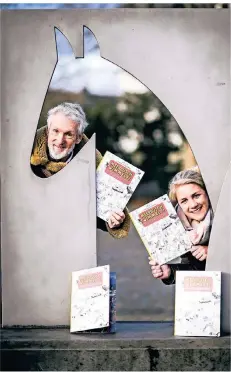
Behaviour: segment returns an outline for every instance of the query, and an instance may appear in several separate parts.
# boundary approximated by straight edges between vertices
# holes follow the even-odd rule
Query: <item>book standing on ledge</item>
[[[90,333],[88,332],[107,333],[115,333],[116,329],[116,273],[110,271],[109,265],[72,272],[71,312],[71,321],[70,332],[83,332]]]
[[[211,336],[220,337],[220,318],[221,296],[221,272],[217,271],[177,271],[176,274],[175,301],[175,322],[174,335],[179,336]]]

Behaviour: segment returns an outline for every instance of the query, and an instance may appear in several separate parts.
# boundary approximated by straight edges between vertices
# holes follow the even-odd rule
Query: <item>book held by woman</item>
[[[165,194],[157,199],[129,213],[132,221],[150,256],[159,263],[159,266],[169,262],[187,252],[191,249],[192,245],[191,241],[180,220],[167,194]]]

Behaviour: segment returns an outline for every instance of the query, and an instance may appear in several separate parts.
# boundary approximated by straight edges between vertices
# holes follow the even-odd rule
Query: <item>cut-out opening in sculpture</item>
[[[76,58],[69,42],[63,34],[55,26],[55,34],[57,57],[57,62],[47,92],[36,131],[30,161],[31,167],[34,174],[41,178],[47,178],[57,173],[65,167],[83,147],[88,140],[84,132],[88,124],[86,118],[84,111],[79,103],[75,102],[79,100],[68,97],[68,93],[74,89],[69,85],[73,83],[68,75],[69,72],[79,67],[79,61],[84,59],[82,57]],[[60,78],[60,73],[66,80],[66,84],[61,83],[61,88],[59,84]],[[76,78],[81,80],[81,72],[76,74]],[[84,33],[89,34],[89,30],[84,27]],[[65,99],[60,98],[60,93],[64,93]],[[53,105],[53,99],[55,95],[57,99]],[[80,87],[73,87],[78,90]]]
[[[48,178],[66,167],[74,157],[81,150],[93,133],[96,133],[96,165],[98,165],[105,152],[109,151],[145,172],[143,179],[132,196],[128,208],[133,210],[168,192],[168,184],[173,177],[180,172],[197,165],[189,144],[174,118],[164,105],[144,84],[120,67],[100,56],[100,51],[96,38],[88,28],[84,26],[84,40],[83,57],[75,57],[70,44],[64,35],[56,29],[56,39],[58,60],[45,98],[37,129],[31,157],[31,166],[34,173],[39,177]],[[196,172],[193,177],[201,178],[202,184],[186,177],[192,175],[191,171],[185,173],[182,185],[178,184],[178,190],[183,190],[184,201],[176,196],[177,207],[181,212],[183,225],[195,235],[195,245],[207,247],[211,230],[213,216],[207,192],[200,173]],[[126,228],[115,230],[105,227],[104,221],[97,219],[97,226],[115,237],[123,237],[128,235],[129,223],[125,224]],[[199,270],[205,268],[205,248],[199,252],[195,250],[191,255],[192,260],[197,260]],[[196,204],[189,212],[184,208],[188,202]],[[131,230],[129,234],[131,244],[134,234]],[[193,194],[190,186],[198,188]],[[172,278],[168,278],[168,284],[173,283]]]
[[[86,138],[82,132],[77,140],[73,134],[71,124],[63,134],[61,129],[56,127],[52,138],[54,142],[53,151],[48,136],[52,123],[56,119],[54,112],[59,116],[64,115],[69,119],[74,118],[74,123],[80,114],[80,121],[85,121],[84,132],[90,137],[95,131],[97,144],[103,154],[108,149],[137,166],[142,166],[153,171],[146,171],[144,181],[148,182],[153,178],[158,178],[162,189],[165,182],[161,171],[166,165],[166,173],[170,176],[177,170],[182,159],[179,155],[178,148],[182,147],[182,142],[187,148],[187,142],[171,115],[161,102],[138,80],[121,68],[101,57],[97,41],[90,29],[84,26],[83,57],[75,57],[71,45],[64,35],[55,27],[56,44],[58,60],[45,97],[38,124],[31,159],[31,166],[35,174],[43,178],[55,174],[65,166],[76,155],[70,151],[75,144],[82,143],[81,138]],[[155,168],[155,161],[158,156],[159,166]],[[39,169],[47,169],[46,174],[40,173]],[[55,163],[64,163],[59,165],[50,164],[53,159]],[[55,136],[61,138],[61,142],[55,140]],[[62,138],[69,139],[66,145]],[[49,129],[47,124],[49,115]],[[63,121],[57,119],[58,124]],[[174,150],[178,151],[175,157]],[[190,155],[191,159],[193,161],[193,155]],[[85,112],[88,116],[86,121]],[[68,114],[68,104],[70,109]]]

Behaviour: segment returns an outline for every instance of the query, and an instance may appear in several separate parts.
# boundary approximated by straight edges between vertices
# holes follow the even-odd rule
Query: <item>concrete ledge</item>
[[[117,333],[113,335],[101,334],[70,334],[69,329],[62,328],[46,329],[39,328],[35,329],[15,328],[1,330],[1,370],[6,371],[60,370],[65,371],[97,371],[101,370],[114,371],[196,371],[230,371],[230,336],[225,336],[218,338],[186,338],[173,336],[173,323],[167,322],[118,322],[117,327]]]

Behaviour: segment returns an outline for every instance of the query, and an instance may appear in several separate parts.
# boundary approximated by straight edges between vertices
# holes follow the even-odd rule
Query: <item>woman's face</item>
[[[209,207],[209,202],[208,197],[206,191],[202,189],[199,185],[192,183],[189,184],[179,185],[176,186],[176,194],[177,200],[185,215],[190,219],[200,221],[204,219],[208,211]]]

